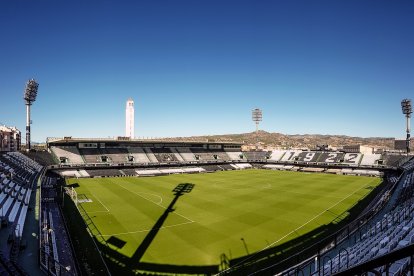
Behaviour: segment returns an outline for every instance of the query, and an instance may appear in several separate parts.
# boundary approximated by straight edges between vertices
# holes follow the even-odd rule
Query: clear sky
[[[40,83],[38,97],[32,108],[32,140],[42,142],[48,137],[109,137],[125,135],[125,102],[131,96],[135,101],[136,137],[167,137],[251,132],[255,129],[251,119],[251,109],[258,107],[263,109],[264,117],[261,129],[288,134],[339,134],[368,137],[376,136],[404,137],[405,123],[399,102],[404,98],[414,98],[414,1],[362,0],[291,1],[231,0],[110,1],[2,0],[0,4],[0,122],[25,130],[25,108],[22,96],[27,79],[34,78]]]

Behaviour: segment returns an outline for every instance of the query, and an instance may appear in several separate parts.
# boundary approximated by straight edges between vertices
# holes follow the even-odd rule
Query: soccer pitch
[[[218,172],[210,174],[188,174],[142,178],[112,178],[70,179],[67,184],[75,184],[79,199],[89,198],[90,202],[81,203],[105,240],[109,243],[111,248],[128,257],[132,256],[156,224],[159,230],[146,249],[140,261],[151,263],[183,265],[219,265],[221,253],[230,258],[235,258],[286,242],[332,221],[372,191],[382,180],[377,178],[262,170],[236,171]],[[173,191],[181,183],[194,183],[193,190],[176,198]],[[168,211],[168,206],[173,202],[174,206]]]

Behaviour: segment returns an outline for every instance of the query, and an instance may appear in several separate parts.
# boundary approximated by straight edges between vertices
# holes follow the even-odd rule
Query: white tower
[[[129,98],[126,103],[126,137],[130,137],[132,139],[135,137],[134,132],[134,100],[133,102],[132,98]]]

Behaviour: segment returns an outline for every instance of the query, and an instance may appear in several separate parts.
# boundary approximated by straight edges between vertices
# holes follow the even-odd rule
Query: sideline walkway
[[[38,237],[39,225],[39,203],[38,205],[39,197],[39,186],[37,183],[36,189],[33,189],[31,199],[29,205],[29,210],[27,214],[22,239],[27,242],[27,246],[24,250],[20,251],[18,259],[18,263],[22,266],[25,271],[30,272],[30,276],[45,275],[40,269],[38,260],[39,258],[39,241]]]

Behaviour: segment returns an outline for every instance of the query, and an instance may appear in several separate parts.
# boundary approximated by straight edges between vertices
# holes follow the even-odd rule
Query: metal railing
[[[350,275],[361,275],[371,272],[377,275],[383,275],[384,272],[388,276],[391,265],[402,259],[409,258],[408,266],[402,269],[406,270],[411,272],[411,275],[413,275],[414,269],[414,244],[409,245],[409,246],[399,249],[387,254],[368,261],[353,267],[334,274],[333,275],[343,276]]]

